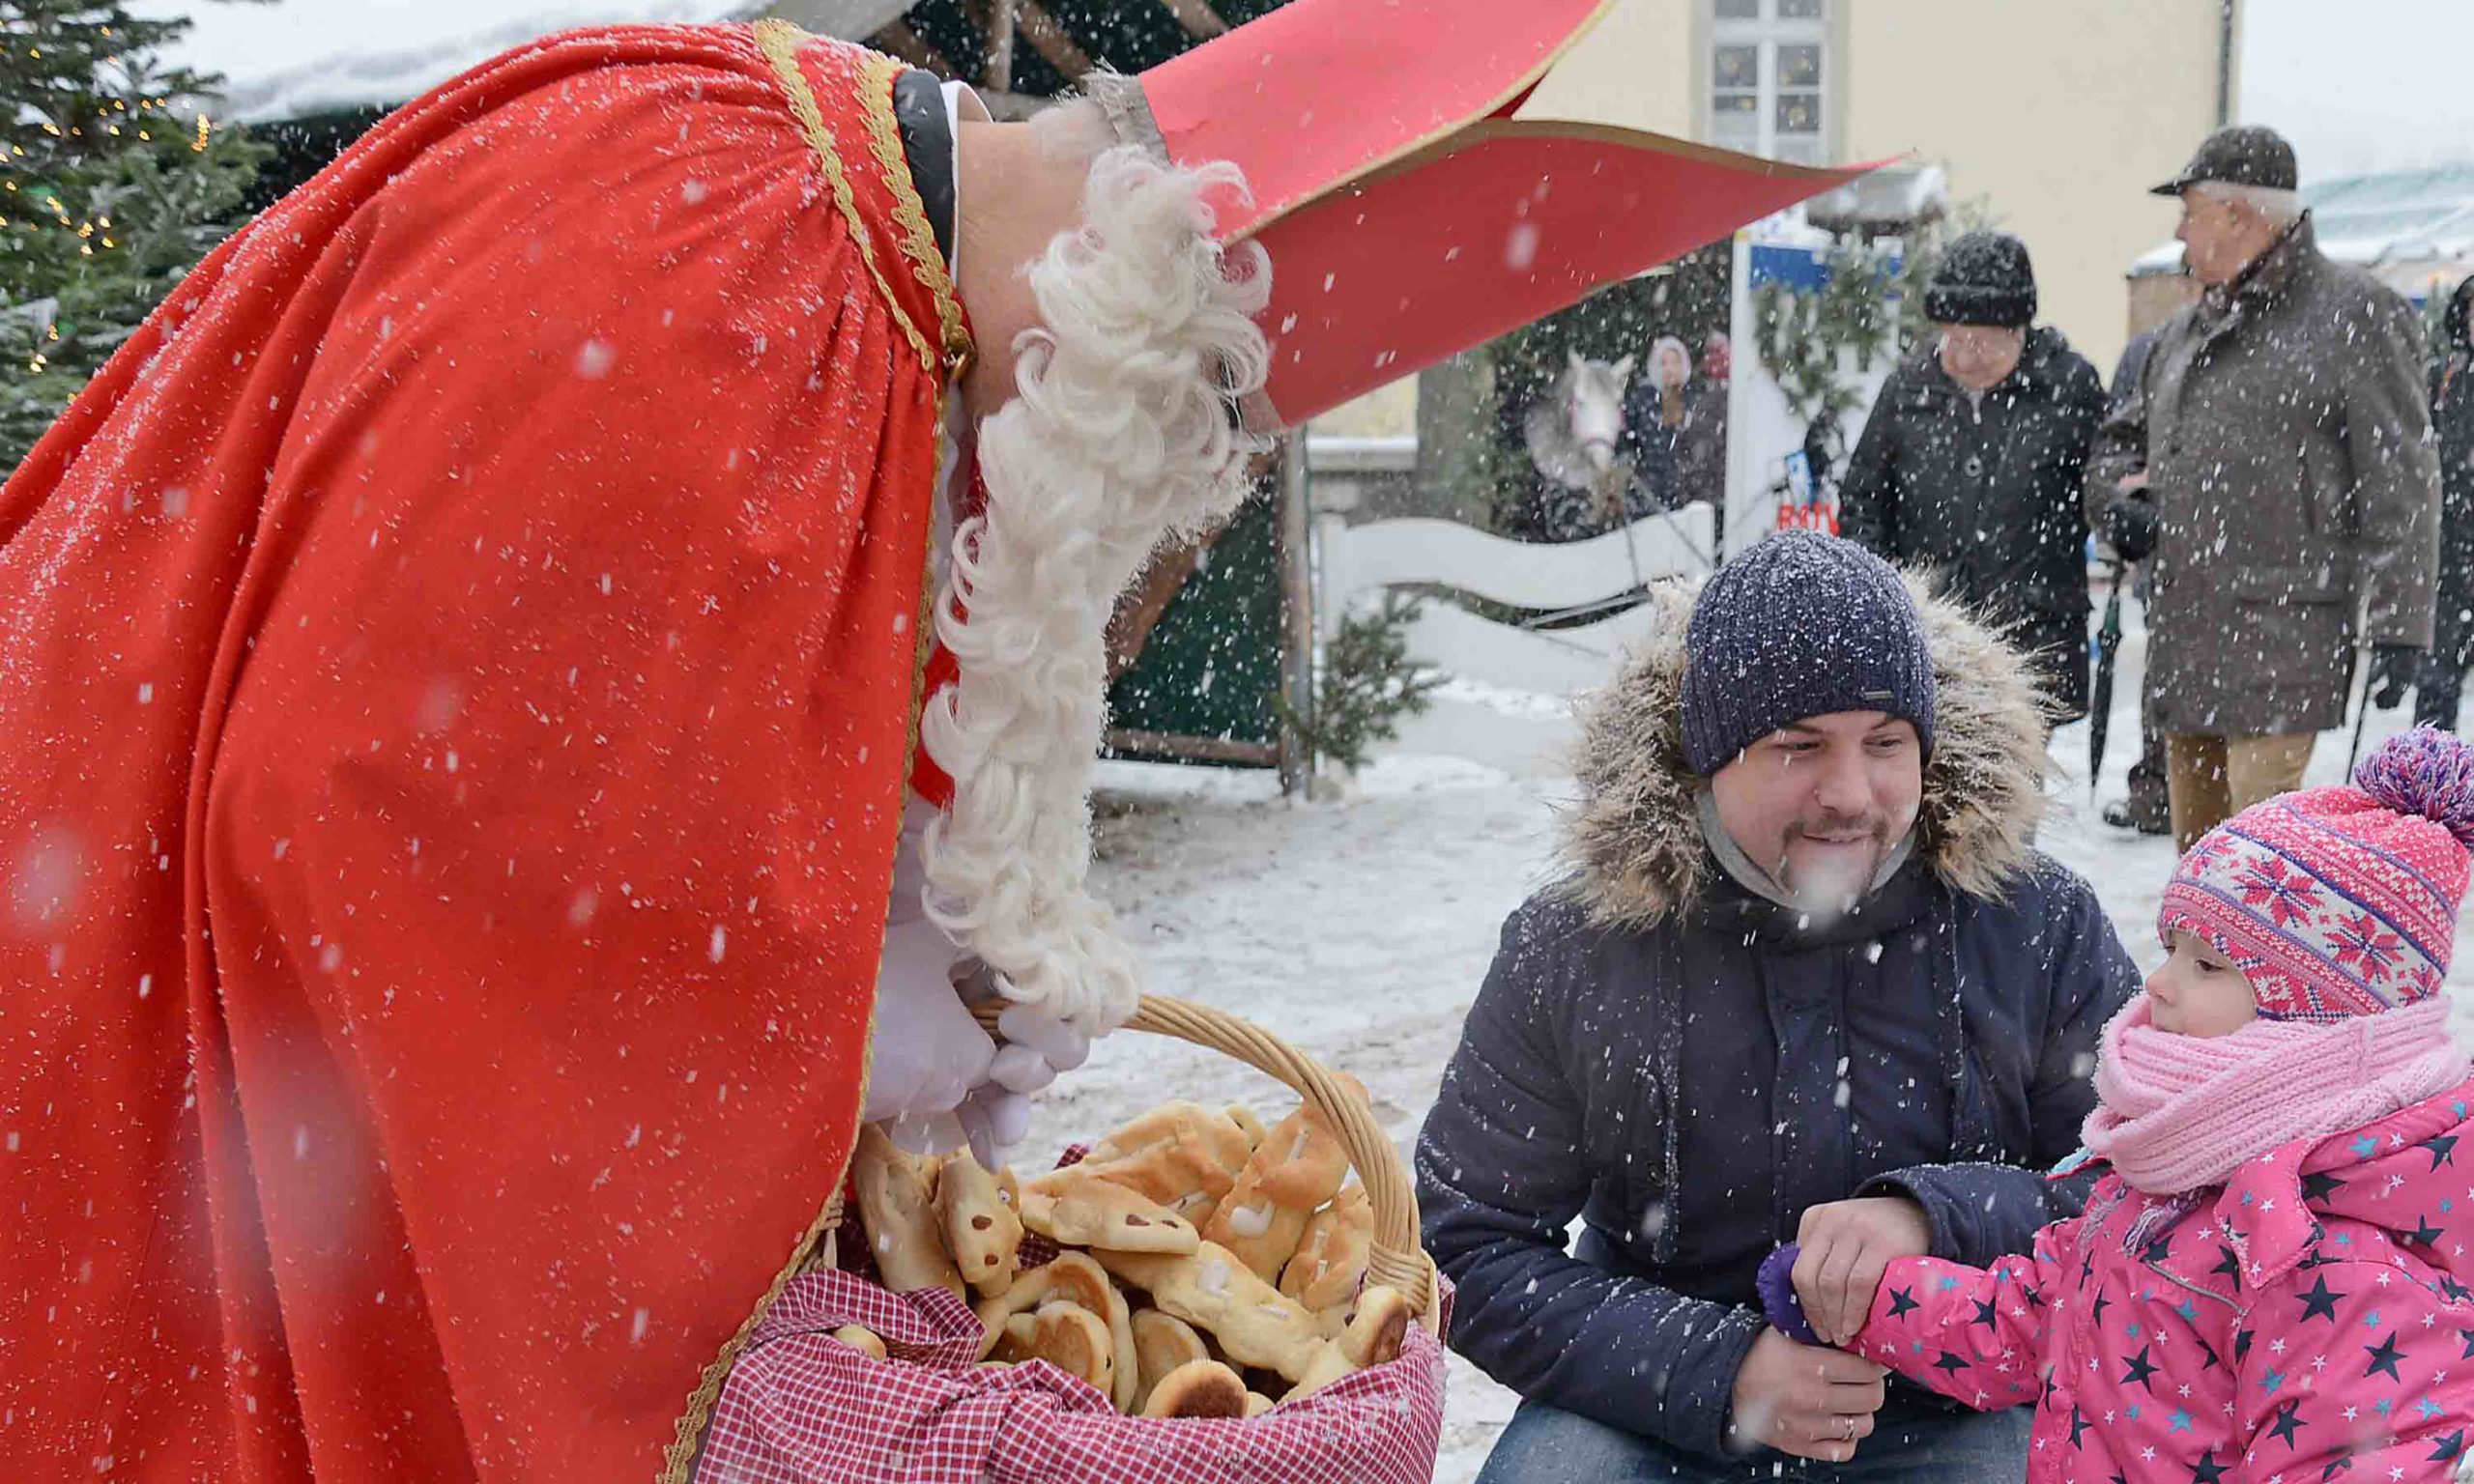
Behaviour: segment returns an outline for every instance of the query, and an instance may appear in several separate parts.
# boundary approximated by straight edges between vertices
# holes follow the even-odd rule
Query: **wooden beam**
[[[1111,729],[1106,733],[1106,745],[1115,752],[1163,756],[1194,760],[1270,765],[1278,762],[1279,749],[1273,744],[1127,729]]]
[[[990,37],[986,81],[987,87],[999,92],[1010,92],[1012,88],[1013,65],[1020,0],[993,0],[994,12],[989,27]]]
[[[949,61],[928,43],[905,21],[897,20],[885,26],[869,39],[867,44],[877,51],[902,59],[913,66],[933,72],[941,77],[950,78],[958,75]]]
[[[1216,528],[1193,540],[1162,547],[1118,600],[1107,632],[1108,675],[1111,685],[1138,659],[1161,616],[1196,569],[1198,557],[1214,544],[1222,531]]]
[[[1226,22],[1219,16],[1208,0],[1160,0],[1185,30],[1197,40],[1208,40],[1225,33],[1229,28]]]
[[[1019,25],[1021,33],[1044,58],[1065,77],[1069,85],[1079,85],[1083,77],[1096,70],[1094,62],[1035,0],[1021,0]]]

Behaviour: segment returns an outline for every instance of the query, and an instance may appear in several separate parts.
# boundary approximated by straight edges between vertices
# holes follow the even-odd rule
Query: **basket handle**
[[[1411,1179],[1395,1148],[1380,1129],[1366,1099],[1282,1040],[1242,1018],[1214,1008],[1168,996],[1145,994],[1124,1028],[1184,1041],[1239,1060],[1287,1085],[1330,1120],[1369,1198],[1374,1227],[1368,1257],[1367,1280],[1399,1289],[1425,1328],[1439,1335],[1441,1321],[1434,1266],[1421,1245],[1419,1213]],[[974,1013],[992,1034],[1003,1001],[975,1004]]]

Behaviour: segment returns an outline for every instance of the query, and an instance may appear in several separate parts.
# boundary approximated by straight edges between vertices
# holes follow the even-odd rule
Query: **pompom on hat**
[[[2354,784],[2285,794],[2254,806],[2208,833],[2184,856],[2162,898],[2159,935],[2189,930],[2223,955],[2249,980],[2262,1018],[2325,1023],[2424,1002],[2438,994],[2451,960],[2457,913],[2469,882],[2469,845],[2474,845],[2474,745],[2427,727],[2391,738],[2358,767]]]

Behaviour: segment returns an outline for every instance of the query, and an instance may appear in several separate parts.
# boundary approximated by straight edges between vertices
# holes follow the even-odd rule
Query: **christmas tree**
[[[209,90],[216,80],[160,63],[158,50],[187,28],[186,20],[138,18],[117,0],[0,0],[0,473],[12,471],[50,422],[173,286],[241,220],[240,205],[263,157],[263,149],[212,118]]]

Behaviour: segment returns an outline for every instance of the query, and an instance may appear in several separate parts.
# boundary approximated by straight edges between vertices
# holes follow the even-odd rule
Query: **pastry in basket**
[[[1136,1365],[1137,1383],[1135,1403],[1136,1412],[1143,1408],[1161,1378],[1186,1364],[1211,1358],[1207,1346],[1194,1329],[1184,1321],[1156,1309],[1146,1308],[1133,1314],[1131,1324]]]
[[[898,1293],[941,1286],[959,1297],[966,1297],[964,1285],[937,1227],[932,1192],[919,1162],[890,1140],[876,1124],[863,1124],[859,1130],[851,1161],[851,1176],[870,1250],[885,1288]]]
[[[1332,1124],[1322,1112],[1309,1104],[1290,1114],[1253,1150],[1238,1177],[1202,1228],[1203,1239],[1228,1248],[1266,1281],[1276,1281],[1297,1249],[1312,1213],[1335,1196],[1349,1173],[1348,1156]]]
[[[997,1352],[1011,1324],[1027,1313],[1053,1301],[1069,1301],[1102,1318],[1108,1329],[1112,1359],[1111,1401],[1120,1411],[1130,1411],[1135,1404],[1138,1371],[1129,1305],[1102,1268],[1087,1254],[1067,1250],[1049,1263],[1021,1273],[1004,1294],[982,1301],[975,1310],[984,1330],[979,1354],[983,1359]]]
[[[1159,1105],[1112,1132],[1094,1147],[1075,1168],[1129,1188],[1196,1223],[1206,1220],[1219,1200],[1225,1195],[1252,1154],[1253,1144],[1244,1129],[1226,1114],[1213,1112],[1190,1101],[1176,1100]],[[1064,1173],[1060,1170],[1025,1184],[1025,1194]]]
[[[1105,1251],[1093,1254],[1111,1274],[1148,1293],[1154,1306],[1190,1324],[1212,1338],[1223,1355],[1240,1364],[1271,1369],[1293,1383],[1304,1375],[1327,1343],[1313,1315],[1263,1281],[1226,1249],[1205,1241],[1196,1253],[1188,1256]]]
[[[881,1361],[887,1358],[887,1351],[881,1339],[866,1327],[854,1324],[842,1326],[832,1331],[831,1337],[874,1359]]]
[[[1205,1358],[1183,1363],[1160,1379],[1137,1414],[1153,1418],[1189,1417],[1236,1419],[1245,1415],[1249,1392],[1237,1373],[1220,1362]]]
[[[981,1356],[986,1357],[1011,1318],[1030,1312],[1050,1299],[1070,1300],[1096,1314],[1107,1315],[1114,1290],[1106,1271],[1088,1255],[1079,1252],[1064,1252],[1049,1263],[1021,1272],[1004,1293],[980,1301],[975,1311],[984,1329]]]
[[[1013,1205],[1006,1199],[996,1178],[981,1167],[967,1151],[958,1151],[942,1164],[935,1188],[935,1210],[948,1251],[967,1283],[985,1298],[1005,1292],[1017,1276],[1017,1256],[1023,1229]]]
[[[1339,1337],[1326,1343],[1282,1401],[1295,1400],[1310,1394],[1345,1376],[1396,1358],[1412,1318],[1407,1298],[1397,1289],[1380,1284],[1367,1287]]]
[[[1115,1384],[1115,1350],[1107,1320],[1077,1303],[1062,1299],[1046,1303],[1030,1314],[1013,1316],[1000,1336],[992,1358],[1018,1363],[1035,1359],[1047,1360],[1112,1397]]]
[[[1370,1200],[1363,1184],[1351,1183],[1307,1222],[1296,1251],[1281,1270],[1279,1286],[1283,1294],[1319,1314],[1338,1311],[1352,1299],[1367,1267],[1374,1224]]]
[[[1223,1111],[1225,1116],[1242,1130],[1251,1146],[1258,1148],[1269,1133],[1259,1118],[1251,1109],[1242,1104],[1230,1104]]]
[[[1075,1164],[1022,1185],[1020,1214],[1023,1226],[1063,1245],[1121,1251],[1192,1254],[1201,1241],[1194,1225],[1133,1189]]]

